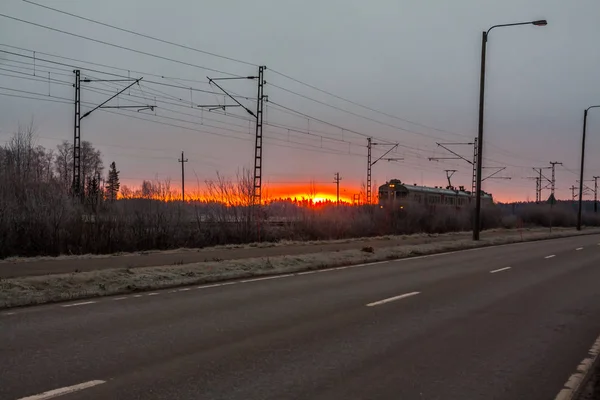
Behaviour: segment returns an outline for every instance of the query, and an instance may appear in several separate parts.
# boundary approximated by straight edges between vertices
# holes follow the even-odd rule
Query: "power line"
[[[24,2],[70,16],[107,27],[121,31],[138,36],[179,47],[185,49],[212,56],[244,64],[251,66],[258,67],[258,64],[255,64],[230,57],[224,56],[214,53],[169,41],[155,37],[119,27],[95,20],[71,13],[27,0],[23,0]]]
[[[166,57],[120,45],[96,39],[51,27],[4,14],[0,13],[0,16],[9,19],[42,28],[68,35],[76,37],[98,43],[117,48],[134,52],[140,54],[160,59],[177,63],[184,65],[193,67],[234,77],[240,77],[240,75],[233,74],[228,72],[215,69]]]
[[[360,118],[399,130],[416,135],[428,137],[434,139],[443,140],[445,139],[439,137],[423,133],[412,131],[402,127],[395,125],[390,124],[350,111],[344,109],[312,98],[288,89],[277,85],[272,83],[267,83],[271,86],[281,90],[295,95],[300,97],[317,103],[346,113]]]
[[[88,68],[76,65],[64,63],[46,59],[21,54],[4,50],[0,50],[0,52],[29,59],[48,63],[58,65],[67,66],[73,68],[102,74],[122,78],[130,78],[129,76],[112,73],[95,69]],[[189,91],[189,90],[211,94],[222,94],[212,91],[190,87],[149,80],[145,80],[145,83],[153,84],[185,90]],[[77,60],[59,56],[52,56],[54,57],[66,59],[94,65],[96,63],[92,63],[85,61]],[[26,50],[35,53],[43,53],[32,50]],[[140,73],[142,72],[130,70],[133,72]],[[160,76],[155,74],[149,74],[153,76]],[[107,68],[113,68],[115,67],[105,66]],[[247,97],[240,96],[245,99]],[[114,69],[120,69],[119,67]]]
[[[449,131],[433,127],[396,116],[376,109],[372,108],[351,100],[345,98],[328,91],[299,80],[276,70],[270,68],[270,72],[274,73],[283,77],[310,88],[338,99],[378,114],[425,128],[445,133],[453,134],[454,135],[470,137],[470,135],[462,134]]]

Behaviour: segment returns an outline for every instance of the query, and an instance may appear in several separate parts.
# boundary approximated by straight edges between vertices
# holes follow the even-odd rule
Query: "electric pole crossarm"
[[[482,182],[488,179],[494,178],[495,179],[512,179],[509,177],[496,177],[497,174],[506,169],[506,167],[498,167],[497,171],[494,172],[486,177],[482,179]]]
[[[126,87],[102,103],[91,110],[82,115],[80,119],[82,119],[86,117],[96,110],[100,108],[113,99],[143,79],[143,77],[136,80]]]
[[[381,156],[371,163],[371,166],[375,165],[378,161],[383,159],[386,155],[390,153],[390,152],[398,147],[398,144],[396,144],[392,147]],[[378,145],[378,143],[373,143],[373,145]]]
[[[233,100],[238,106],[243,108],[251,115],[257,119],[257,115],[251,110],[239,102],[235,97],[231,96],[228,92],[215,82],[215,80],[208,77],[209,83],[213,84],[219,89],[227,96]],[[222,108],[227,106],[221,106],[217,108]],[[248,79],[250,78],[249,76]]]
[[[458,157],[458,158],[463,160],[469,163],[470,164],[472,164],[472,161],[469,160],[457,153],[451,150],[443,144],[441,143],[437,143],[438,146],[441,147],[447,151]],[[467,144],[471,145],[474,143],[464,143]],[[438,158],[441,159],[443,158]],[[457,144],[459,144],[458,142]]]

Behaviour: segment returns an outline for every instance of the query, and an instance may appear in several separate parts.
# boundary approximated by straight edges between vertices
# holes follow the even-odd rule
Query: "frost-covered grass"
[[[363,237],[333,240],[296,241],[286,240],[275,242],[258,242],[246,244],[232,244],[201,248],[184,248],[169,250],[155,250],[126,253],[72,255],[28,257],[11,257],[1,260],[0,263],[23,263],[45,261],[98,259],[108,259],[116,257],[129,257],[146,256],[156,254],[171,254],[175,255],[183,253],[199,253],[220,250],[243,249],[254,249],[293,246],[317,246],[364,242],[394,242],[403,241],[420,242],[429,242],[433,240],[454,240],[471,237],[471,231],[465,232],[453,232],[438,234],[432,234],[422,233],[406,235],[390,235],[370,237]],[[528,235],[534,233],[549,233],[548,228],[536,228],[510,229],[498,228],[484,231],[483,235],[487,237],[506,236],[513,236]],[[573,232],[575,228],[554,228],[552,232]]]
[[[87,272],[6,279],[0,280],[0,307],[4,308],[118,294],[242,278],[296,272],[369,262],[388,260],[495,245],[596,233],[600,233],[599,229],[580,232],[570,230],[551,233],[545,232],[528,232],[521,241],[520,235],[487,237],[478,242],[474,242],[467,238],[456,240],[442,240],[424,244],[405,245],[381,248],[371,253],[362,251],[360,246],[352,250],[314,253],[291,256],[282,256],[267,258],[252,258],[236,260],[193,263],[184,265],[153,267],[143,267],[131,269],[110,269]]]

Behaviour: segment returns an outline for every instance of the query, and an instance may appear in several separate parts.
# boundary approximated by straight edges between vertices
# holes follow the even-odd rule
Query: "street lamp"
[[[474,220],[473,235],[473,240],[479,240],[480,234],[481,200],[482,171],[483,149],[483,131],[484,109],[485,74],[486,51],[488,34],[491,30],[498,27],[506,27],[524,25],[547,26],[547,20],[536,20],[534,21],[496,25],[493,26],[486,31],[483,31],[482,40],[481,65],[480,84],[479,116],[477,154],[476,185],[476,204]]]
[[[584,110],[583,132],[582,141],[581,164],[579,186],[578,212],[577,221],[577,230],[582,230],[582,209],[583,203],[582,199],[583,195],[583,183],[584,169],[585,149],[586,131],[588,110],[595,108],[600,108],[600,105],[594,105],[596,106],[591,106]]]

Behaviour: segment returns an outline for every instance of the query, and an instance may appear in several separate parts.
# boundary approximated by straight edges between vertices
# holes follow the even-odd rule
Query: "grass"
[[[0,308],[5,308],[119,294],[243,278],[297,272],[355,264],[389,260],[496,245],[588,234],[600,233],[598,229],[582,232],[564,231],[551,233],[545,232],[531,232],[525,235],[522,241],[520,237],[493,237],[474,242],[469,239],[446,241],[439,241],[423,244],[387,247],[366,253],[361,247],[351,250],[305,254],[301,255],[192,263],[192,264],[134,268],[110,269],[87,272],[16,278],[0,280]]]

